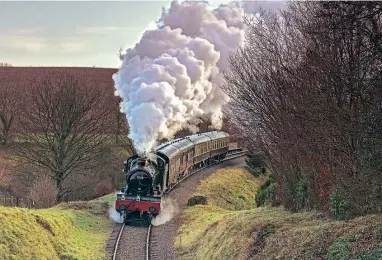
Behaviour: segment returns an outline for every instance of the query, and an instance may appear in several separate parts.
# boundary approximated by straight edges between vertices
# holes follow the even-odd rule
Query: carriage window
[[[178,170],[180,165],[180,160],[179,158],[176,162],[176,170]]]

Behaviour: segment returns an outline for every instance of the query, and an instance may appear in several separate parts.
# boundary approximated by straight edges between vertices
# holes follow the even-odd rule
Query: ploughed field
[[[36,79],[40,77],[49,75],[53,74],[66,73],[70,73],[76,76],[88,78],[93,82],[111,88],[113,87],[114,83],[112,79],[112,75],[117,72],[117,69],[111,68],[102,68],[80,67],[0,67],[0,79],[23,87],[27,87],[29,83]]]
[[[80,80],[82,84],[88,85],[95,89],[99,90],[100,95],[105,96],[105,106],[115,106],[118,112],[118,104],[117,99],[114,95],[115,90],[112,75],[117,72],[117,69],[109,68],[64,67],[0,67],[0,93],[2,93],[2,89],[12,89],[12,96],[8,97],[10,99],[16,98],[23,101],[22,107],[28,108],[27,100],[22,97],[30,87],[38,87],[37,81],[41,82],[42,79],[49,77],[57,78],[62,77],[63,74],[69,74],[74,76],[76,80]]]

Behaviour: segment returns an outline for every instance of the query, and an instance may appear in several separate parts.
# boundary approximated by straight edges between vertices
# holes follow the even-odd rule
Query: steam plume
[[[122,64],[118,73],[113,76],[116,89],[116,94],[122,97],[121,110],[126,113],[130,129],[130,136],[133,140],[138,153],[150,152],[157,140],[164,138],[171,138],[179,130],[187,128],[195,132],[201,118],[210,120],[214,127],[220,128],[222,121],[222,105],[230,99],[217,86],[222,82],[221,71],[227,67],[229,54],[244,44],[244,28],[242,17],[244,13],[242,9],[233,7],[221,7],[214,9],[204,2],[181,2],[173,1],[169,9],[163,13],[158,25],[158,29],[146,31],[134,48],[129,48],[122,57]]]
[[[120,213],[117,212],[114,208],[110,207],[109,210],[109,216],[114,222],[119,223],[123,223],[123,219],[120,214]]]
[[[163,225],[164,224],[171,220],[177,212],[177,206],[175,202],[168,198],[161,201],[161,210],[159,214],[159,215],[152,219],[151,223],[155,226]]]

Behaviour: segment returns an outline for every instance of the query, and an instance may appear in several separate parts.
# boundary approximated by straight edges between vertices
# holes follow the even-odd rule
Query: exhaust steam
[[[175,215],[178,211],[178,205],[171,199],[167,198],[161,201],[161,210],[159,215],[154,218],[153,218],[151,222],[153,226],[157,226],[162,225],[170,221]]]
[[[110,207],[109,210],[109,216],[114,222],[119,223],[123,223],[123,219],[121,215],[114,209],[116,208]]]

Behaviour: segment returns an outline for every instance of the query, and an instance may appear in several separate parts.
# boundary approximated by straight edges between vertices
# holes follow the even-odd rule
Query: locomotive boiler
[[[126,175],[126,189],[127,194],[142,196],[148,196],[153,195],[155,186],[158,182],[157,177],[158,173],[156,164],[150,160],[144,157],[142,158],[135,156],[131,158],[126,162],[124,171]]]

